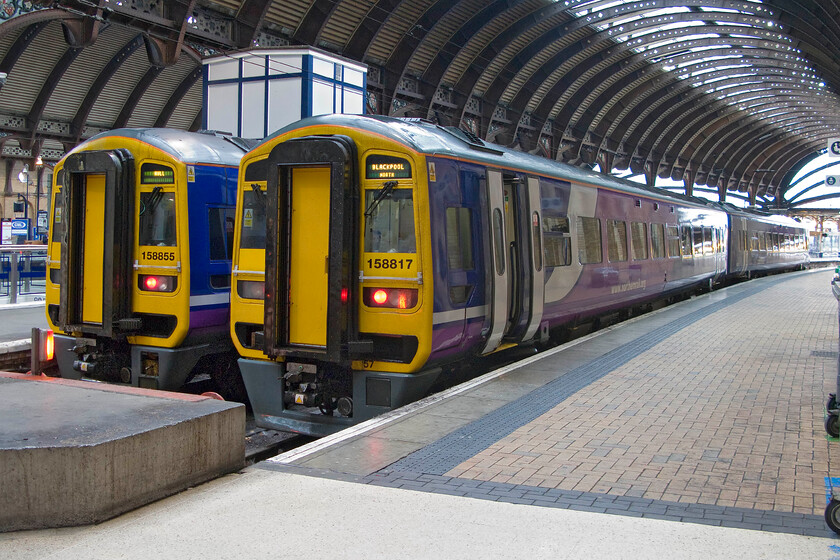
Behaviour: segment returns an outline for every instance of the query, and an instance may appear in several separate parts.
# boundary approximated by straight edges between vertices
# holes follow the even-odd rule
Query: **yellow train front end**
[[[176,389],[185,383],[185,374],[173,349],[183,344],[190,327],[190,299],[186,186],[188,167],[168,153],[142,141],[117,135],[106,135],[90,141],[66,156],[55,168],[49,239],[49,258],[46,288],[47,320],[56,334],[56,357],[62,377],[77,379],[82,377],[160,389]]]
[[[405,404],[425,395],[439,371],[425,368],[430,353],[432,320],[431,253],[421,234],[429,231],[425,158],[400,142],[358,126],[332,125],[314,119],[264,142],[243,158],[240,168],[232,278],[231,335],[241,356],[240,367],[257,420],[261,426],[322,436]]]

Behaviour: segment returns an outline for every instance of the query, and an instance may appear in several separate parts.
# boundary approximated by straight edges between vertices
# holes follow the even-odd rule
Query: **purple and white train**
[[[487,143],[458,129],[385,117],[331,115],[306,119],[283,129],[244,156],[240,165],[231,303],[231,333],[241,357],[240,366],[258,425],[322,436],[420,398],[458,363],[509,348],[548,340],[563,329],[680,293],[708,288],[727,278],[807,266],[806,230],[790,218],[760,215],[665,192]]]

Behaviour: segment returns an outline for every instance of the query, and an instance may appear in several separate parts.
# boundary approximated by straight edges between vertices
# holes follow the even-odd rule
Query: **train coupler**
[[[90,357],[88,356],[83,356],[82,359],[74,360],[73,365],[73,370],[87,374],[93,374],[96,370],[96,366],[95,362],[87,361]]]

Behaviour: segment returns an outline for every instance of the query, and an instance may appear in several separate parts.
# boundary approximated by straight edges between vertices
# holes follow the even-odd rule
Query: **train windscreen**
[[[395,189],[388,198],[383,198],[374,206],[374,202],[379,194],[379,190],[371,189],[366,192],[365,206],[372,209],[366,220],[365,252],[390,253],[416,253],[414,220],[413,195],[412,189]]]

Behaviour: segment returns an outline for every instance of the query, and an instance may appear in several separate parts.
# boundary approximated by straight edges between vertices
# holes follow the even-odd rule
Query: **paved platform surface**
[[[822,425],[825,397],[837,384],[838,308],[830,290],[831,270],[763,278],[705,295],[605,330],[498,371],[418,403],[94,527],[0,534],[0,558],[113,558],[298,557],[316,554],[339,558],[513,557],[710,558],[840,558],[840,540],[825,526],[826,478],[840,470],[840,444],[827,438]]]
[[[31,327],[49,328],[46,318],[44,301],[12,304],[0,304],[0,339],[0,343],[18,341],[25,339],[27,343],[31,337]]]

